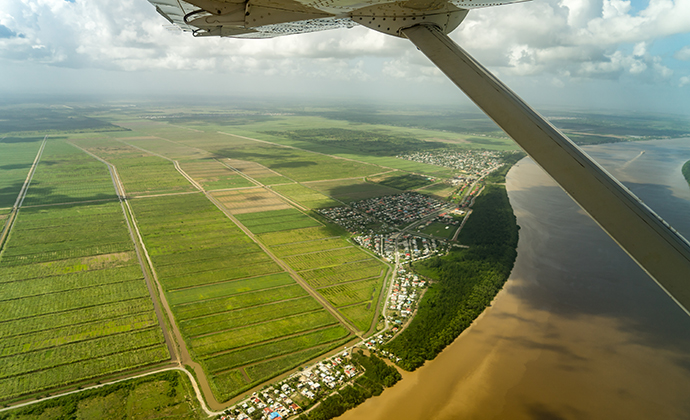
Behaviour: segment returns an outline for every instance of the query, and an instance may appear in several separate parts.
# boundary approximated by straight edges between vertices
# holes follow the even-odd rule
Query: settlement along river
[[[490,308],[466,331],[435,359],[414,372],[405,374],[398,384],[341,416],[339,420],[518,419],[690,419],[690,318],[609,238],[577,206],[543,171],[528,159],[524,159],[509,172],[506,186],[521,229],[516,265],[509,280]],[[585,150],[686,237],[690,238],[690,188],[681,175],[681,165],[690,158],[690,138],[600,145]]]

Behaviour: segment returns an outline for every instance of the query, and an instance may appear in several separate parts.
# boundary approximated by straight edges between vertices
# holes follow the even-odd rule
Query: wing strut
[[[630,256],[690,315],[690,243],[650,209],[638,198],[592,159],[588,155],[542,117],[499,80],[457,45],[437,27],[432,25],[419,25],[401,30],[406,36],[471,99],[527,152]]]

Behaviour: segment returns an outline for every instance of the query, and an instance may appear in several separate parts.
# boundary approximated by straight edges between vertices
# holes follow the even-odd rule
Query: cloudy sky
[[[174,31],[146,0],[0,0],[0,95],[32,94],[171,95],[179,97],[231,96],[340,98],[365,101],[383,100],[400,103],[464,103],[467,99],[407,41],[380,34],[362,27],[262,40],[194,38],[190,34]],[[533,0],[529,2],[471,11],[451,37],[535,106],[583,109],[690,113],[690,0]]]

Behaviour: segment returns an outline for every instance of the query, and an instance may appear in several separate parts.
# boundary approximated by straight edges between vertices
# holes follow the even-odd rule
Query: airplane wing
[[[178,28],[195,36],[212,36],[242,38],[270,38],[285,35],[306,33],[331,29],[348,28],[361,24],[392,35],[402,36],[397,29],[403,22],[407,24],[418,19],[442,24],[447,33],[458,27],[468,10],[530,0],[413,0],[393,2],[384,0],[231,0],[148,0],[165,19]],[[380,23],[376,22],[378,16]],[[387,20],[386,24],[380,24]]]

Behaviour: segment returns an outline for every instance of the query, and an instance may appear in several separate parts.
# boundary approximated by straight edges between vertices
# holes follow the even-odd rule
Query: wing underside
[[[285,35],[306,33],[333,29],[350,28],[360,24],[390,34],[400,36],[399,27],[412,25],[418,19],[433,18],[435,23],[448,32],[454,29],[470,9],[481,8],[530,0],[411,0],[394,2],[383,0],[222,0],[148,0],[165,19],[184,32],[190,32],[195,36],[211,36],[245,38],[270,38]],[[450,19],[445,24],[440,21],[441,15]],[[386,26],[374,20],[378,17],[382,21],[387,21]]]

